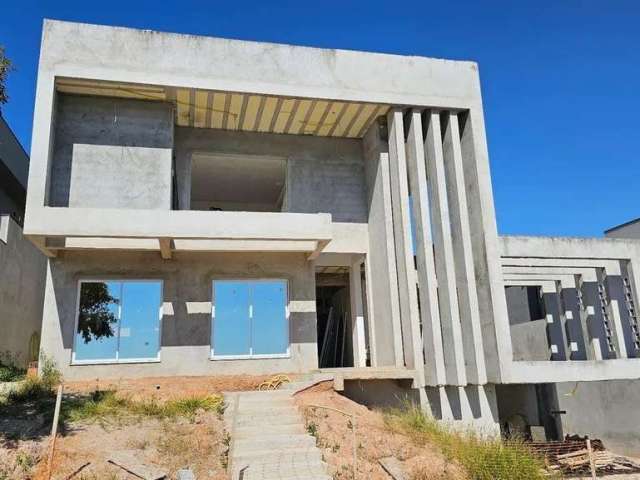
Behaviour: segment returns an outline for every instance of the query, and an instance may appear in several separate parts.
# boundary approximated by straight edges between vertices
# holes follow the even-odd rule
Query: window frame
[[[106,277],[96,278],[80,278],[77,283],[74,330],[73,331],[73,345],[71,353],[71,365],[98,365],[121,364],[158,363],[161,361],[162,340],[162,332],[164,312],[164,280],[159,278],[129,278],[125,279],[117,277],[110,278]],[[142,283],[160,283],[160,302],[158,308],[158,352],[156,357],[142,358],[127,358],[123,359],[119,358],[120,348],[120,318],[118,322],[118,335],[116,353],[116,359],[94,359],[80,360],[76,358],[77,332],[79,321],[79,309],[80,305],[82,284],[87,283],[99,283],[97,282]]]
[[[290,295],[289,280],[284,278],[229,278],[221,277],[212,279],[211,283],[211,318],[210,322],[211,328],[209,358],[212,361],[239,360],[276,359],[286,359],[291,358],[291,333],[290,310]],[[215,282],[233,282],[256,283],[279,282],[284,282],[286,290],[285,309],[285,324],[286,343],[287,347],[286,352],[274,354],[256,354],[250,353],[247,355],[216,355],[214,349],[215,323],[216,302],[215,295]],[[250,306],[250,312],[251,326],[253,326],[253,304],[251,301]],[[250,351],[254,350],[251,343]]]

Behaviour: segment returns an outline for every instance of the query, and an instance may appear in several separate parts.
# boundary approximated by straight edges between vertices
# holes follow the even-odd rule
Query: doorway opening
[[[316,299],[318,351],[319,367],[326,368],[349,367],[353,366],[353,347],[351,321],[349,267],[318,267],[316,271]]]

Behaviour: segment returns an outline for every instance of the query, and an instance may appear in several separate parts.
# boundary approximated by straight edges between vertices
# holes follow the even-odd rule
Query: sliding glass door
[[[287,282],[283,280],[215,280],[213,285],[212,334],[212,357],[217,359],[234,358],[276,357],[289,356],[289,335]]]

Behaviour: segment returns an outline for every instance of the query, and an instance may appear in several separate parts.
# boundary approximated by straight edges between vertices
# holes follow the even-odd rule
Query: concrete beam
[[[162,259],[167,260],[172,259],[172,240],[169,238],[160,238],[158,240],[160,252]]]

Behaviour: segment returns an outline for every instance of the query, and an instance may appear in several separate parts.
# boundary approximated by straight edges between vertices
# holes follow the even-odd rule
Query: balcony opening
[[[277,212],[286,211],[286,158],[271,156],[226,154],[214,153],[197,153],[192,156],[191,171],[191,210],[226,211]]]

